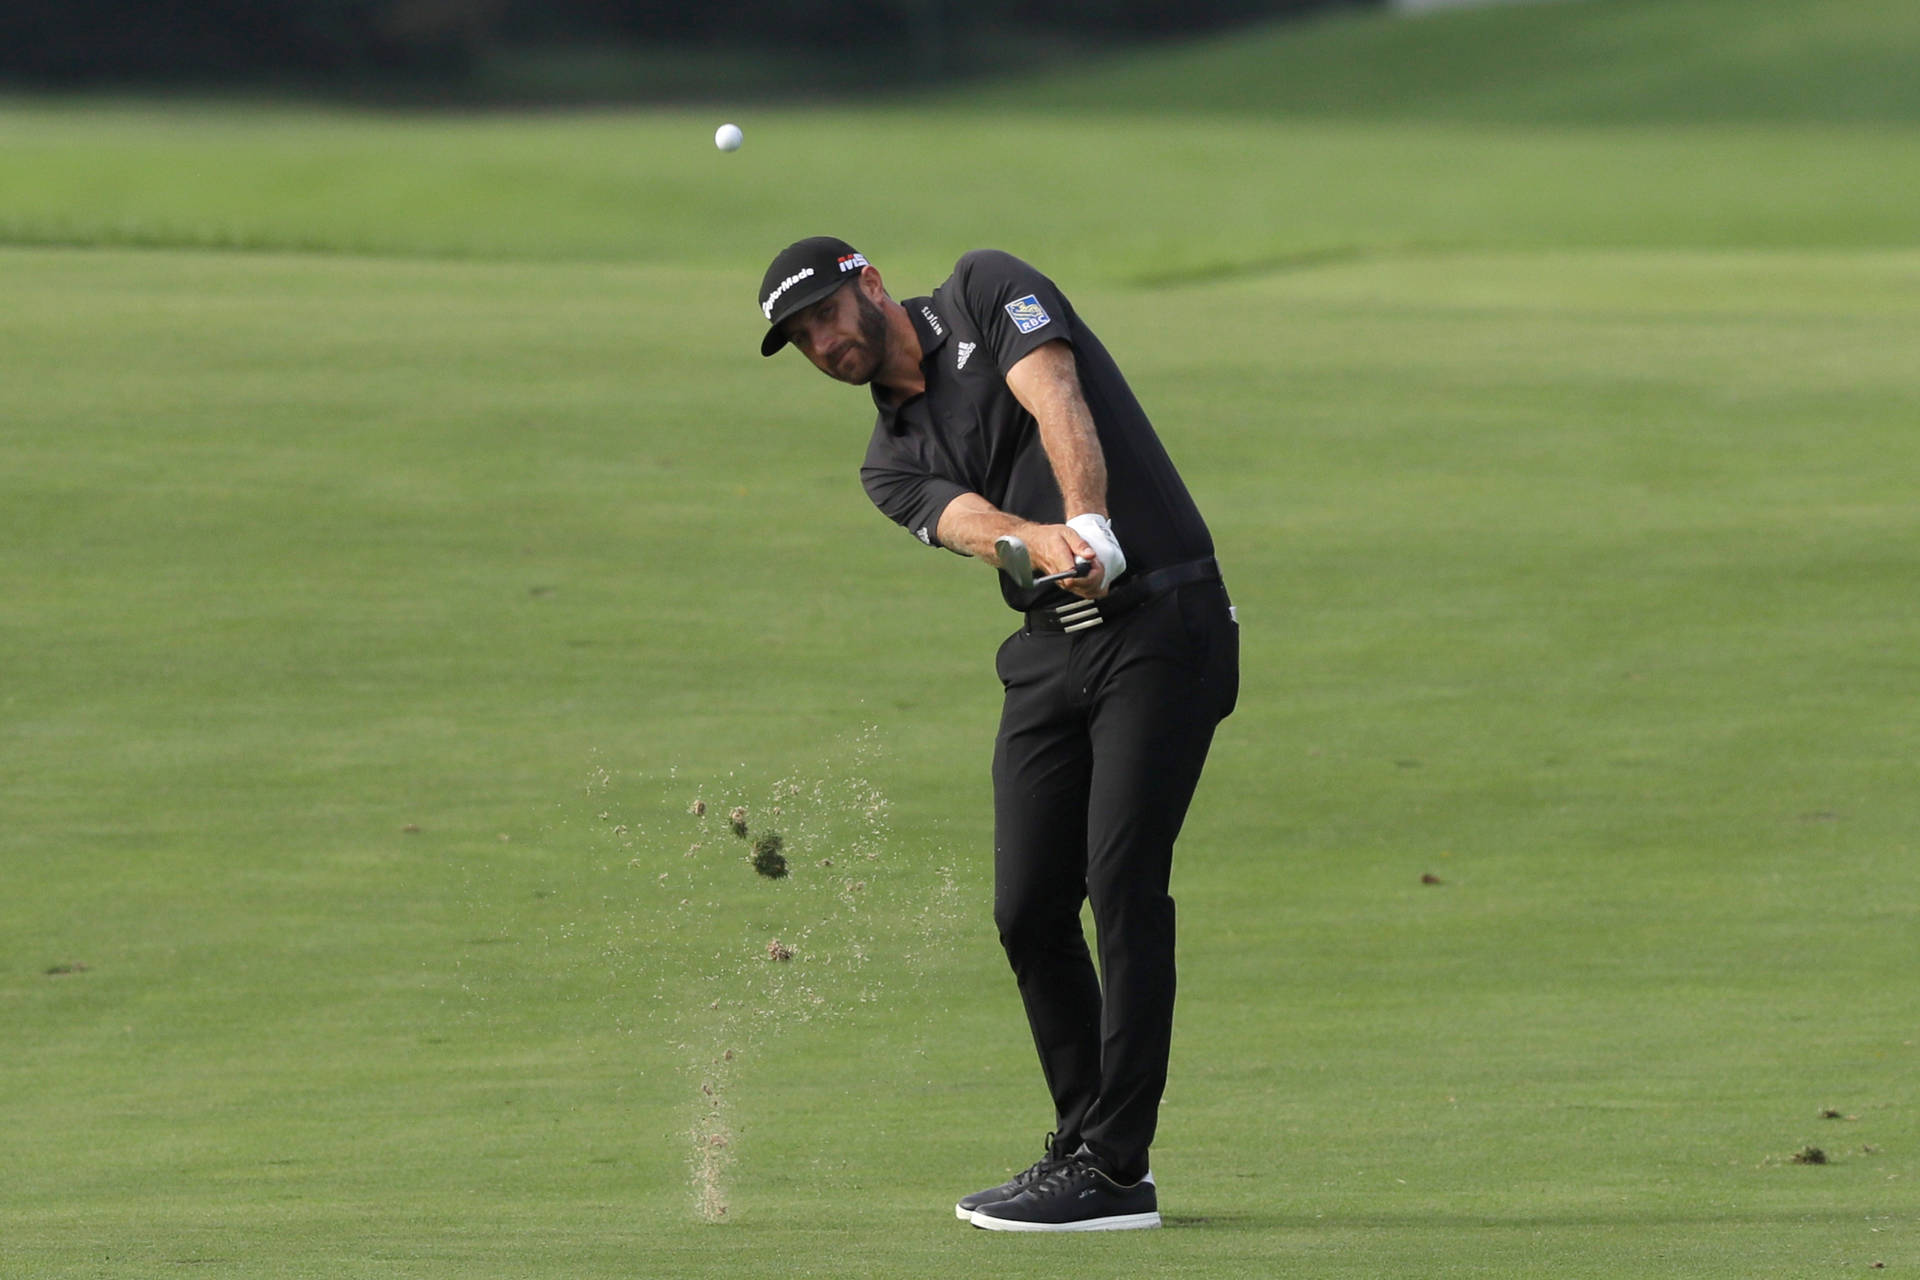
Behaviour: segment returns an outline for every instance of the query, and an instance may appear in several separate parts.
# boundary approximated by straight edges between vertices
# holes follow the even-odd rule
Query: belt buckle
[[[1071,633],[1099,626],[1106,621],[1097,600],[1078,598],[1071,602],[1054,607],[1051,611],[1064,633]]]

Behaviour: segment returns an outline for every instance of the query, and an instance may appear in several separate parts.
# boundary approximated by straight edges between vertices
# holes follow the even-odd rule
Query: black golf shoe
[[[1117,1183],[1083,1155],[1077,1155],[1046,1170],[1023,1191],[1009,1199],[984,1204],[971,1214],[973,1226],[1003,1231],[1052,1232],[1142,1229],[1160,1227],[1156,1189],[1151,1173],[1132,1185]]]
[[[973,1213],[983,1206],[1011,1199],[1030,1187],[1054,1167],[1067,1161],[1069,1157],[1060,1152],[1055,1136],[1049,1133],[1045,1155],[1037,1162],[1005,1183],[967,1195],[956,1202],[956,1217],[962,1221],[971,1221]]]

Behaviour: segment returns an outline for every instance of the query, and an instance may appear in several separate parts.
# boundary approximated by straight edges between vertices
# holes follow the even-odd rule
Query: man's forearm
[[[966,493],[950,502],[939,519],[937,532],[941,544],[999,567],[994,540],[1011,533],[1026,542],[1031,565],[1044,574],[1065,572],[1081,560],[1097,567],[1088,579],[1066,583],[1064,589],[1093,599],[1106,594],[1108,575],[1117,579],[1124,570],[1124,558],[1105,525],[1107,472],[1097,430],[1085,400],[1071,346],[1062,340],[1035,349],[1007,371],[1007,386],[1036,421],[1041,441],[1065,504],[1062,520],[1079,516],[1098,517],[1099,529],[1086,532],[1060,524],[1040,525],[999,510],[978,493]]]
[[[943,546],[983,560],[996,567],[1000,564],[994,548],[996,538],[1009,533],[1025,538],[1032,526],[1030,522],[999,510],[977,493],[965,493],[952,500],[940,516],[936,535]]]
[[[1007,373],[1008,387],[1037,422],[1040,436],[1063,498],[1066,516],[1089,514],[1107,515],[1107,472],[1097,429],[1085,399],[1071,346],[1063,340],[1041,346],[1015,364]]]

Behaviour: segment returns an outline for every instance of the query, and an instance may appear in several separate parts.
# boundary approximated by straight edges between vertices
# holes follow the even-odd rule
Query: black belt
[[[1102,599],[1093,600],[1076,597],[1067,603],[1051,608],[1030,610],[1025,615],[1031,630],[1072,633],[1093,628],[1114,620],[1149,600],[1185,585],[1222,579],[1216,558],[1208,558],[1165,567],[1137,577],[1130,577]]]

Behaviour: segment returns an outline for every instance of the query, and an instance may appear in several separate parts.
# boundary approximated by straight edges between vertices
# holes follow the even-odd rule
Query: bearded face
[[[795,315],[786,328],[791,342],[817,367],[835,379],[855,385],[868,384],[882,368],[889,350],[885,313],[855,282]]]

